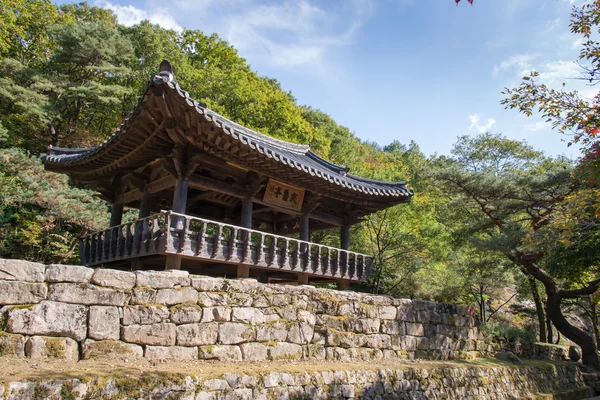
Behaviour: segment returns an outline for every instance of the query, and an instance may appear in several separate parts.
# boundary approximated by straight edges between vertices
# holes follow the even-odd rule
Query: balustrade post
[[[220,224],[218,224],[218,231],[213,243],[213,252],[212,256],[213,258],[217,256],[219,251],[220,251],[222,244],[221,245],[223,230],[223,226]]]
[[[257,246],[256,255],[256,263],[258,264],[262,264],[261,256],[262,258],[263,256],[264,238],[264,234],[262,233],[260,233],[259,242]]]
[[[202,226],[199,234],[198,235],[197,254],[202,255],[204,251],[205,245],[205,238],[207,226],[206,222],[202,221]]]
[[[231,260],[233,257],[237,249],[236,243],[236,239],[238,232],[238,228],[233,228],[229,242],[229,249],[226,260]]]

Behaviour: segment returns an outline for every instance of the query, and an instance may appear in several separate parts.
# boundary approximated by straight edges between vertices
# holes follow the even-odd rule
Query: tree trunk
[[[546,318],[547,339],[547,343],[553,343],[554,339],[553,338],[553,327],[552,322],[550,318]],[[547,304],[546,306],[546,315],[548,315]]]
[[[595,369],[600,369],[600,358],[597,351],[596,340],[590,335],[568,322],[561,310],[561,305],[563,298],[579,298],[592,294],[597,291],[600,284],[600,279],[588,283],[587,287],[571,290],[562,290],[558,289],[556,282],[553,278],[535,264],[535,260],[542,257],[539,255],[527,255],[520,253],[518,256],[522,266],[534,277],[544,285],[547,297],[547,316],[552,322],[558,331],[563,335],[580,346],[582,353],[582,362],[586,365]]]
[[[548,318],[551,319],[555,327],[566,337],[579,345],[582,351],[582,362],[588,366],[596,369],[600,369],[600,359],[598,353],[595,339],[580,329],[570,324],[563,314],[561,309],[562,297],[557,291],[547,290],[547,294],[548,298],[547,303]]]
[[[527,274],[527,278],[529,282],[530,287],[536,308],[536,312],[538,317],[539,331],[539,341],[543,343],[547,343],[546,328],[546,316],[544,311],[544,307],[537,287],[536,280],[531,274]]]

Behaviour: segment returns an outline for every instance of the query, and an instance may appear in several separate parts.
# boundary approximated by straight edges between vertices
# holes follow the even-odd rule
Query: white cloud
[[[539,122],[524,125],[525,130],[532,132],[538,131],[546,129],[551,129],[551,125],[549,123],[541,121],[537,121]]]
[[[495,77],[499,75],[504,72],[511,71],[511,72],[516,70],[519,77],[521,77],[529,74],[533,67],[532,61],[539,56],[536,54],[517,54],[509,57],[508,59],[504,60],[499,64],[493,67],[492,75]]]
[[[479,133],[483,133],[489,131],[496,122],[496,120],[494,119],[488,118],[486,124],[482,125],[478,122],[480,122],[481,118],[479,114],[472,114],[474,115],[469,115],[468,118],[470,122],[469,130],[475,130]]]
[[[163,3],[156,0],[148,0],[141,2],[144,6],[123,6],[114,4],[114,0],[95,0],[98,5],[112,10],[123,25],[131,25],[147,19],[164,27],[179,30],[183,24],[199,27],[207,34],[215,32],[225,39],[253,64],[257,61],[281,67],[321,67],[328,54],[333,48],[352,44],[355,33],[373,12],[372,0],[345,0],[338,2],[319,2],[315,0],[283,0],[264,3],[259,0],[172,0],[173,6],[165,9]]]
[[[265,5],[256,5],[252,7],[245,7],[237,13],[229,15],[225,21],[227,29],[225,38],[242,53],[268,60],[279,66],[291,67],[311,65],[318,65],[329,48],[336,46],[342,46],[350,44],[353,36],[360,25],[360,20],[356,15],[348,20],[342,22],[319,6],[306,0],[298,1],[289,0],[284,2]],[[363,7],[365,3],[355,3],[359,5]]]
[[[570,61],[559,60],[557,61],[547,62],[538,69],[539,75],[538,81],[550,85],[581,77],[582,73],[582,70],[580,66],[574,62]]]
[[[110,3],[108,0],[98,0],[94,4],[109,9],[114,12],[118,19],[119,23],[126,26],[130,26],[138,23],[144,20],[149,20],[152,24],[157,24],[167,29],[171,29],[179,31],[183,29],[177,22],[173,16],[163,9],[159,9],[148,11],[141,9],[131,5],[125,6]]]

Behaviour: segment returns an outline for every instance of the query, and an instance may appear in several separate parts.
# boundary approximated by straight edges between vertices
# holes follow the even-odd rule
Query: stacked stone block
[[[487,347],[478,337],[475,322],[464,307],[316,288],[309,286],[266,285],[252,280],[233,280],[191,275],[184,271],[142,271],[130,272],[63,265],[45,265],[16,260],[0,260],[0,353],[36,358],[55,357],[68,359],[89,358],[112,354],[121,357],[143,357],[157,359],[215,359],[225,361],[301,360],[308,359],[350,361],[389,358],[458,359],[476,356]]]
[[[5,386],[0,385],[0,399],[10,400],[36,398],[43,399],[80,399],[91,398],[118,399],[122,398],[161,399],[173,398],[193,400],[308,399],[481,399],[492,400],[526,398],[537,398],[537,394],[546,393],[542,398],[583,399],[592,396],[590,388],[585,386],[582,375],[575,365],[562,365],[542,370],[534,367],[499,367],[481,366],[468,368],[440,367],[399,369],[318,371],[297,373],[277,372],[266,372],[253,375],[228,373],[216,377],[204,378],[185,376],[162,380],[157,375],[133,382],[131,377],[123,378],[116,377],[92,380],[66,379],[62,380],[13,382]]]

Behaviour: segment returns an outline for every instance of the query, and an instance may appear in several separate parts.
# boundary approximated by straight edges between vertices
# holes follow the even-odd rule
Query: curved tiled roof
[[[405,182],[386,182],[364,178],[348,174],[348,169],[334,164],[322,158],[310,150],[310,146],[291,143],[262,134],[231,121],[206,107],[206,105],[191,98],[187,92],[182,90],[174,78],[170,65],[162,63],[160,73],[152,78],[136,109],[117,130],[97,147],[73,149],[51,147],[49,154],[43,159],[47,169],[70,173],[77,167],[91,166],[92,162],[106,153],[127,135],[128,127],[137,116],[147,100],[157,88],[173,91],[185,102],[185,107],[216,126],[224,135],[264,157],[313,177],[350,190],[383,199],[388,198],[392,203],[407,202],[411,200],[413,192],[407,188]]]

